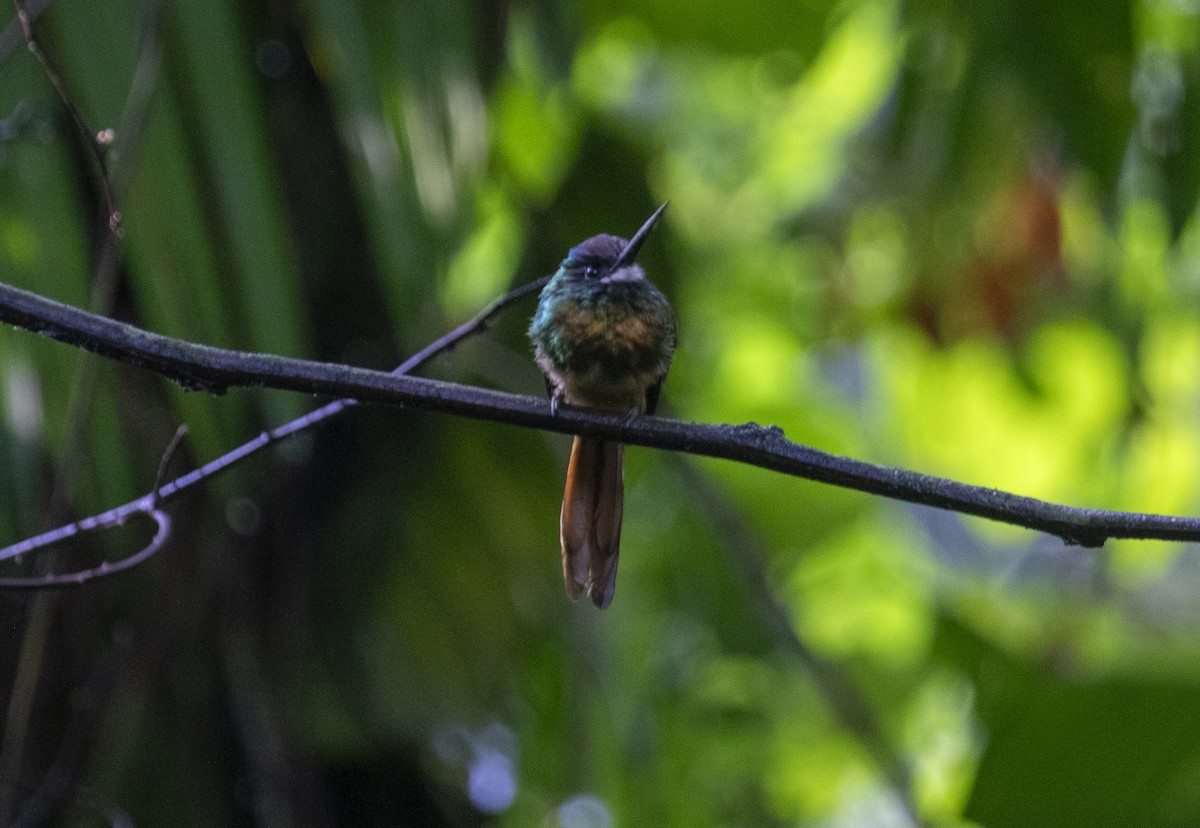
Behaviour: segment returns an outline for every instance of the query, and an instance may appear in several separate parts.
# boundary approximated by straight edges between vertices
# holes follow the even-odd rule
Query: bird
[[[607,234],[594,235],[572,248],[544,288],[528,331],[536,362],[544,374],[553,414],[561,404],[635,416],[654,413],[678,341],[676,316],[665,296],[647,278],[635,257],[667,206],[664,202],[629,240]],[[567,594],[573,601],[586,593],[596,607],[606,609],[614,596],[624,502],[623,444],[592,436],[574,436],[560,517],[563,575]]]

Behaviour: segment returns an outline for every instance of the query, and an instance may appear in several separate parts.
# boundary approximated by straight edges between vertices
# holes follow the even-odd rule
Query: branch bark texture
[[[787,440],[782,430],[774,426],[705,424],[648,416],[630,419],[562,406],[554,415],[545,399],[405,375],[264,354],[233,351],[169,338],[0,283],[0,320],[130,364],[153,370],[191,389],[221,393],[233,386],[261,386],[438,412],[568,434],[591,434],[631,444],[731,460],[794,476],[900,500],[978,516],[1056,535],[1066,543],[1096,548],[1112,537],[1189,541],[1200,540],[1200,518],[1073,507],[912,471],[834,455]]]

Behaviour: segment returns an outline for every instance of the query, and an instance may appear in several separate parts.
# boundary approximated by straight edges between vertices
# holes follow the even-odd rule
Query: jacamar
[[[562,403],[632,416],[653,412],[677,342],[676,318],[664,295],[648,281],[635,256],[666,207],[664,203],[629,240],[606,234],[594,236],[573,247],[543,291],[529,330],[537,362],[544,373],[553,411]],[[614,595],[623,508],[623,445],[594,437],[576,436],[572,446],[560,519],[564,582],[572,600],[586,593],[601,610],[609,605]]]

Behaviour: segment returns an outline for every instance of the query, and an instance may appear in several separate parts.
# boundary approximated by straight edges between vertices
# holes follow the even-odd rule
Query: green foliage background
[[[917,0],[468,2],[56,0],[36,28],[88,125],[116,130],[108,155],[125,225],[114,269],[106,266],[100,184],[90,157],[14,24],[0,35],[0,279],[191,341],[388,368],[513,285],[552,271],[569,246],[596,232],[631,233],[662,200],[672,204],[642,259],[680,314],[681,345],[664,394],[668,413],[700,421],[769,423],[816,447],[1072,504],[1189,514],[1200,506],[1200,104],[1200,12],[1192,2],[1063,3]],[[400,410],[362,410],[246,463],[175,506],[176,541],[134,573],[56,594],[0,593],[0,819],[87,826],[119,808],[138,825],[907,825],[906,797],[926,825],[1189,826],[1200,821],[1200,559],[1189,546],[1124,541],[1086,552],[1037,535],[720,463],[630,449],[621,578],[609,612],[565,601],[558,573],[557,518],[567,441],[557,436]],[[147,490],[175,425],[189,424],[186,464],[206,461],[313,404],[276,392],[191,393],[20,331],[0,331],[0,543],[127,500]],[[531,394],[542,388],[523,333],[532,302],[435,364],[435,376]],[[777,600],[802,647],[858,690],[908,781],[897,788],[763,606]],[[133,526],[56,555],[59,568],[129,553],[148,531]]]

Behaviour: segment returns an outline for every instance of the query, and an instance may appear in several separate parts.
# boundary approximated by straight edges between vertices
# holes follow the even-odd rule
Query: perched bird
[[[653,413],[677,342],[675,315],[663,294],[648,281],[635,258],[646,237],[667,206],[662,204],[629,241],[607,234],[594,236],[574,247],[543,290],[529,332],[555,411],[560,403],[624,414]],[[560,521],[564,579],[567,593],[573,600],[586,593],[601,610],[609,605],[614,594],[623,509],[623,445],[594,437],[575,436],[570,457]]]

